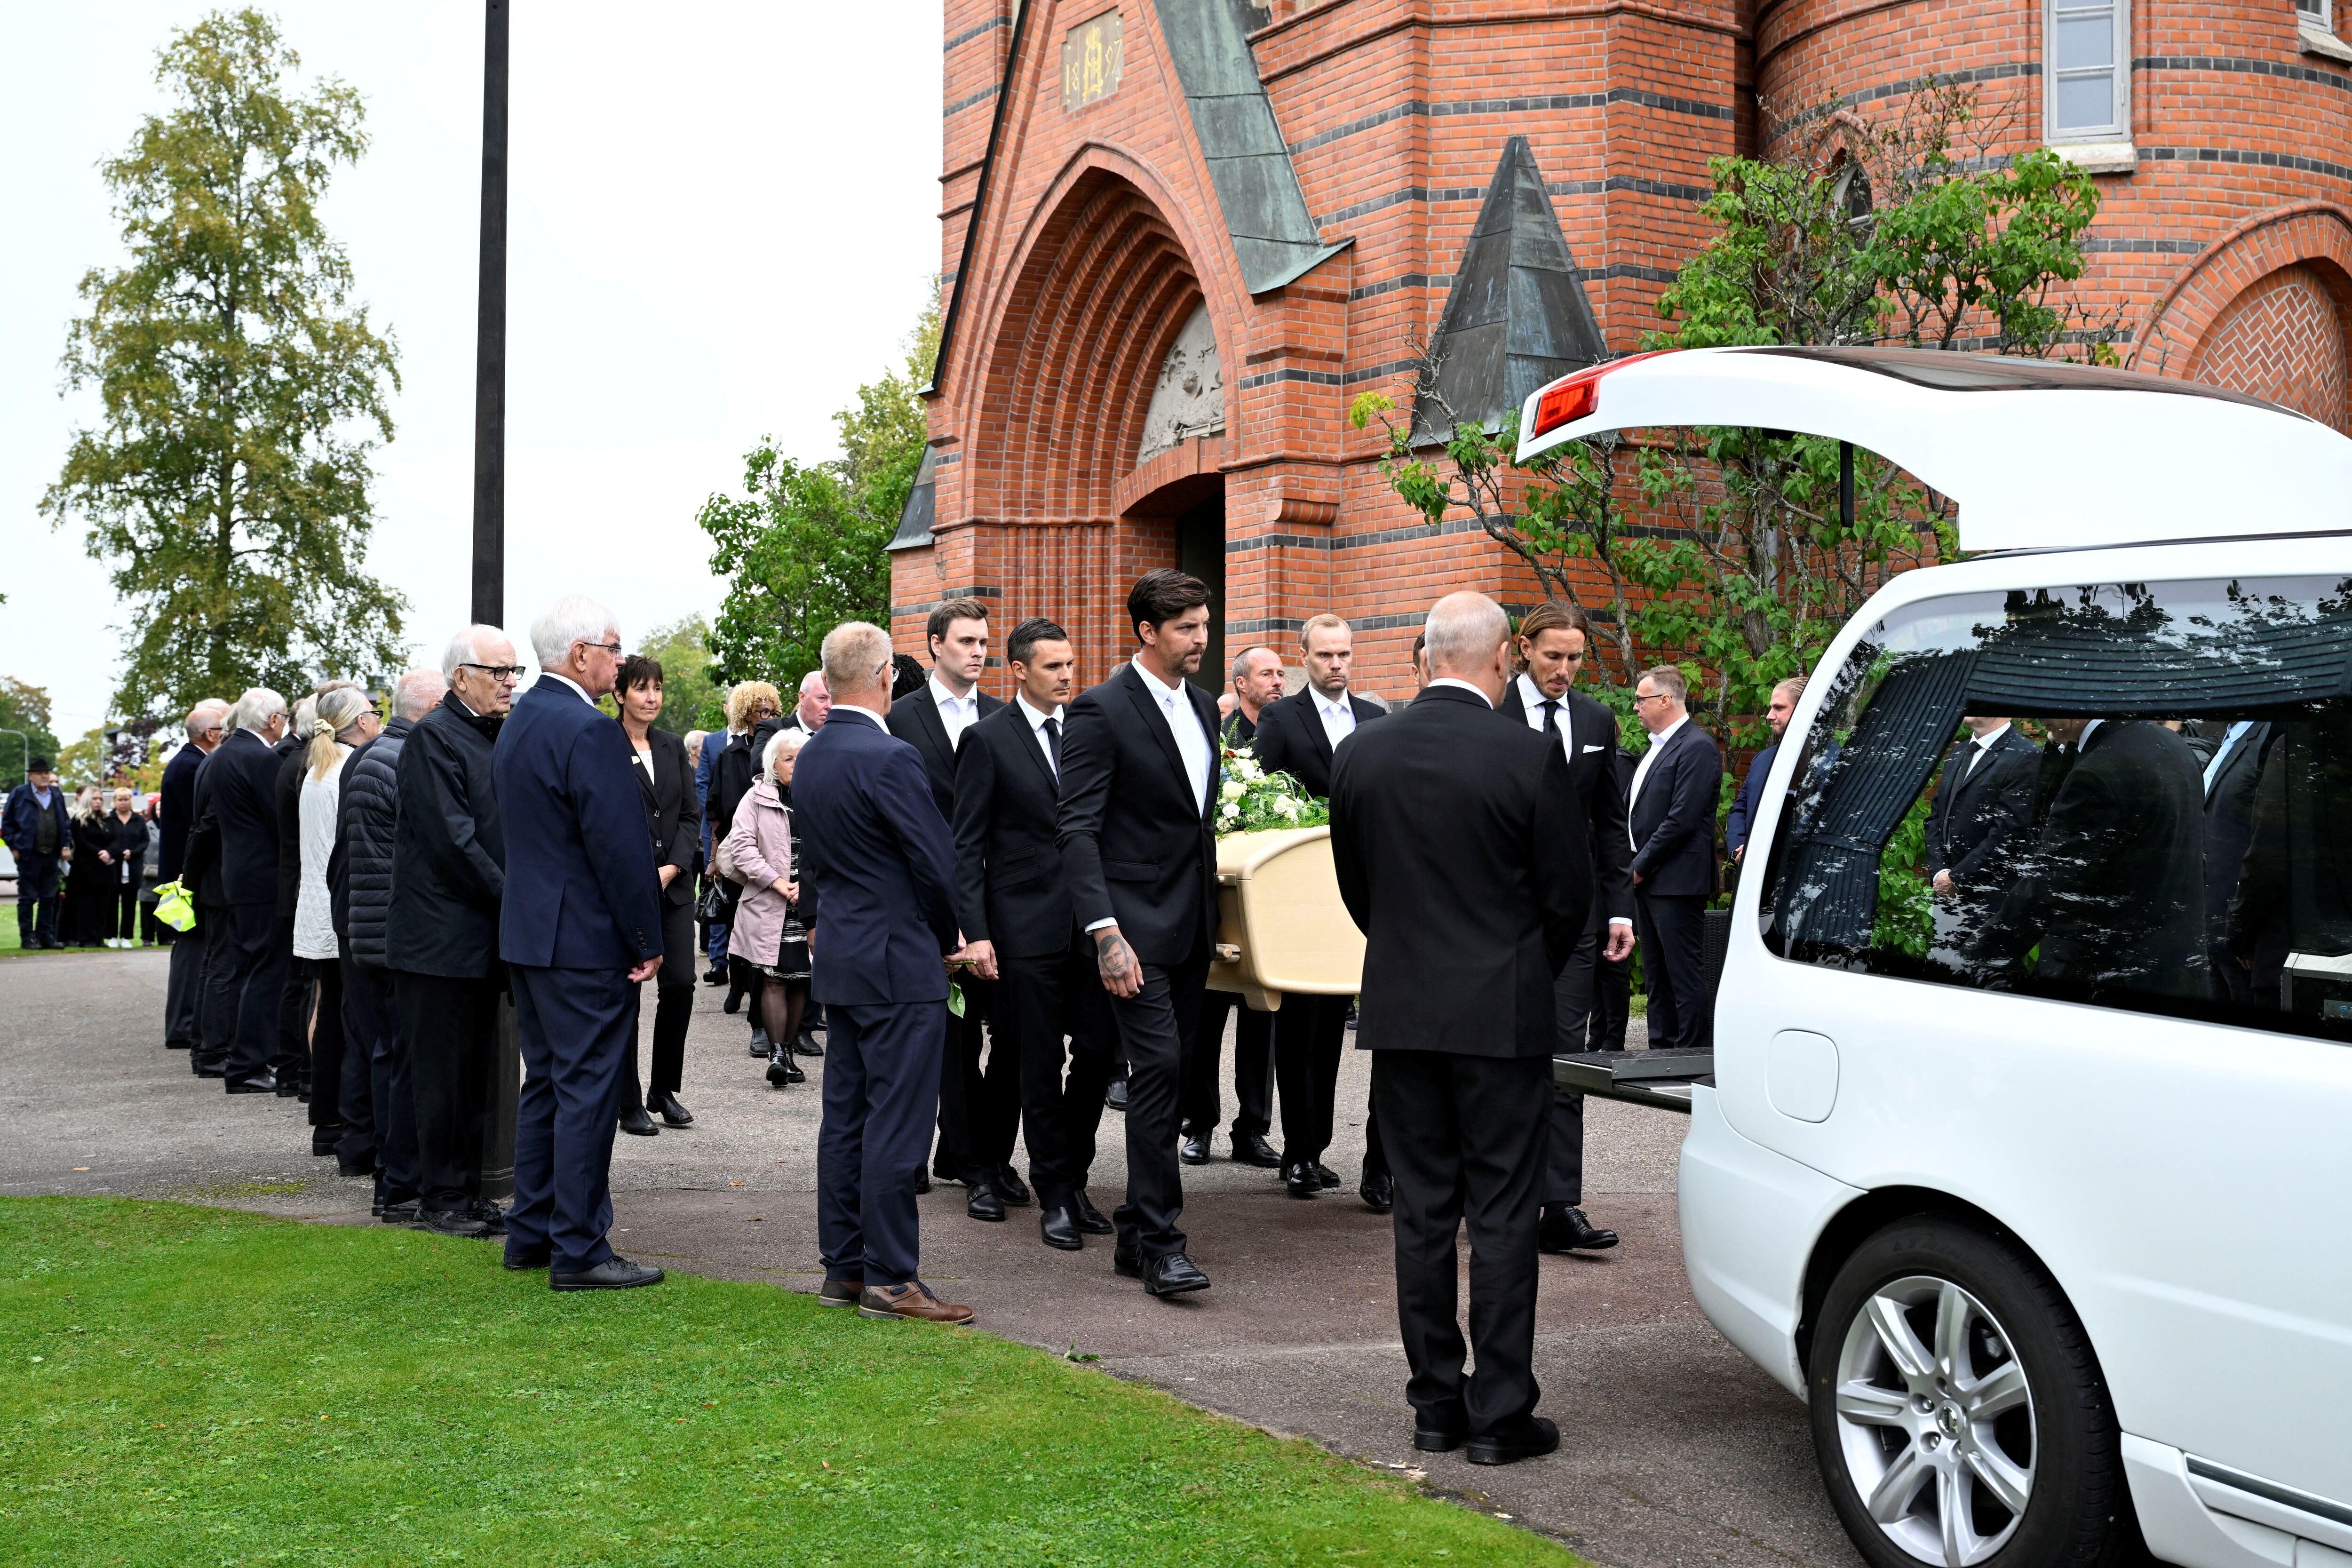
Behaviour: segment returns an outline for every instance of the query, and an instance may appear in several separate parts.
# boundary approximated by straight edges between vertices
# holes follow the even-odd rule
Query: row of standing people
[[[25,780],[11,791],[0,814],[5,840],[16,863],[20,946],[23,951],[79,947],[129,948],[160,940],[152,911],[143,905],[153,834],[151,810],[130,787],[87,786],[69,804],[48,757],[30,755]]]

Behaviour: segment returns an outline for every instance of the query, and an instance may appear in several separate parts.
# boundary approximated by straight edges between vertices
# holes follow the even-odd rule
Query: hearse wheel
[[[2095,1352],[2070,1304],[2044,1270],[2013,1245],[1947,1218],[1921,1216],[1896,1222],[1870,1237],[1843,1265],[1827,1294],[1811,1350],[1811,1419],[1817,1458],[1835,1509],[1864,1558],[1879,1568],[2105,1564],[2139,1552],[2122,1469],[2117,1426]]]

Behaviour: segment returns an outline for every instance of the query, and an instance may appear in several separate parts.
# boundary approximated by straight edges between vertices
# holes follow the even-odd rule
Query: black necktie
[[[1048,719],[1045,724],[1049,756],[1056,780],[1062,764],[1062,744],[1061,721],[1056,715]]]
[[[1548,734],[1554,734],[1558,732],[1559,703],[1556,700],[1548,700],[1541,704],[1544,711],[1543,731]]]

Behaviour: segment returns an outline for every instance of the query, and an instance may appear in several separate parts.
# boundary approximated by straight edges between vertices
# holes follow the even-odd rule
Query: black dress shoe
[[[504,1253],[502,1260],[503,1268],[511,1271],[527,1271],[549,1268],[551,1261],[551,1254],[548,1248],[543,1247],[533,1250],[520,1252],[510,1249]]]
[[[976,1179],[969,1184],[966,1207],[968,1217],[987,1222],[1003,1222],[1006,1217],[1004,1204],[992,1184],[984,1179]]]
[[[1193,1292],[1210,1288],[1211,1280],[1183,1253],[1177,1253],[1151,1258],[1143,1269],[1143,1283],[1148,1293],[1156,1297],[1166,1297]]]
[[[392,1225],[407,1226],[418,1223],[420,1208],[419,1199],[410,1198],[383,1205],[376,1212],[385,1224]]]
[[[372,1163],[353,1163],[338,1160],[338,1175],[346,1179],[371,1179],[379,1173],[378,1167]]]
[[[1077,1251],[1083,1248],[1083,1237],[1078,1228],[1075,1215],[1066,1206],[1048,1206],[1041,1209],[1040,1217],[1041,1237],[1045,1245],[1062,1250]]]
[[[824,1054],[824,1048],[807,1029],[803,1029],[793,1041],[792,1050],[797,1055],[809,1058],[822,1058]]]
[[[1317,1197],[1322,1190],[1322,1184],[1311,1163],[1295,1162],[1283,1166],[1283,1180],[1286,1194],[1294,1198],[1306,1199]]]
[[[275,1086],[275,1094],[280,1098],[299,1098],[304,1093],[302,1087],[299,1081],[290,1078],[278,1078]]]
[[[1122,1077],[1113,1080],[1107,1089],[1105,1100],[1106,1108],[1110,1110],[1124,1113],[1128,1108],[1129,1095],[1128,1079]]]
[[[1559,1447],[1557,1426],[1548,1418],[1531,1415],[1522,1426],[1507,1432],[1471,1436],[1466,1458],[1471,1464],[1500,1465],[1552,1453]]]
[[[166,1040],[166,1048],[172,1050],[185,1050],[193,1048],[193,1042]]]
[[[1538,1227],[1538,1250],[1559,1255],[1575,1249],[1601,1250],[1618,1246],[1620,1238],[1616,1232],[1591,1226],[1580,1209],[1570,1205],[1549,1205],[1543,1210]]]
[[[918,1195],[928,1194],[931,1190],[931,1183],[928,1173],[919,1170],[917,1175],[915,1190]]]
[[[1256,1168],[1279,1169],[1282,1163],[1281,1156],[1260,1133],[1234,1134],[1233,1141],[1233,1157],[1235,1162]]]
[[[487,1225],[467,1209],[443,1210],[434,1209],[420,1209],[415,1218],[421,1227],[436,1234],[468,1238],[482,1238],[490,1234]]]
[[[652,1285],[659,1282],[665,1278],[663,1269],[637,1264],[615,1255],[588,1271],[566,1274],[550,1273],[550,1288],[558,1290],[616,1289]]]
[[[1413,1437],[1413,1447],[1418,1451],[1436,1453],[1452,1452],[1462,1447],[1465,1440],[1465,1435],[1458,1430],[1444,1428],[1416,1427]]]
[[[772,1068],[781,1064],[784,1082],[789,1085],[807,1082],[807,1075],[788,1050],[778,1050],[772,1053],[771,1062]]]
[[[711,987],[726,984],[730,975],[725,963],[717,963],[707,969],[702,977],[703,984]]]
[[[731,988],[722,1003],[722,1011],[730,1015],[735,1015],[740,1007],[746,993],[740,988]]]
[[[992,1178],[992,1184],[1004,1203],[1012,1206],[1026,1206],[1034,1201],[1032,1190],[1011,1164],[1007,1163],[997,1166]]]
[[[657,1112],[667,1124],[674,1128],[681,1128],[691,1124],[694,1120],[693,1114],[680,1103],[674,1092],[665,1092],[661,1096],[650,1098],[646,1108],[649,1112]]]
[[[1180,1159],[1184,1164],[1200,1165],[1209,1163],[1211,1155],[1210,1143],[1207,1135],[1186,1136],[1180,1144]]]
[[[488,1235],[503,1236],[508,1233],[507,1213],[495,1203],[487,1199],[476,1198],[467,1211],[484,1225]]]
[[[1084,1189],[1074,1190],[1070,1199],[1070,1205],[1079,1229],[1086,1234],[1107,1235],[1116,1234],[1116,1226],[1096,1207]]]
[[[654,1136],[658,1134],[658,1130],[642,1106],[632,1103],[622,1106],[618,1117],[618,1127],[621,1131],[639,1136]]]
[[[1387,1172],[1369,1173],[1364,1174],[1359,1188],[1360,1196],[1368,1208],[1378,1214],[1390,1214],[1393,1207],[1393,1185],[1391,1176]]]
[[[200,1079],[220,1079],[226,1077],[225,1069],[220,1067],[207,1064],[200,1065],[192,1062],[192,1074]]]
[[[278,1080],[266,1073],[258,1077],[242,1081],[230,1081],[226,1083],[226,1092],[232,1095],[242,1094],[277,1094],[278,1088]]]
[[[1314,1171],[1322,1187],[1327,1190],[1338,1188],[1341,1184],[1339,1175],[1319,1161],[1314,1162]]]
[[[748,1055],[756,1058],[767,1058],[773,1055],[772,1043],[763,1028],[755,1027],[751,1033]]]
[[[313,1129],[311,1152],[312,1157],[325,1157],[336,1154],[336,1147],[344,1131],[341,1126]]]

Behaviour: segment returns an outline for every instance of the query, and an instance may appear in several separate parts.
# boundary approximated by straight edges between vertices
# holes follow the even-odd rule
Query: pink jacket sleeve
[[[775,868],[761,852],[759,824],[761,808],[755,802],[755,792],[748,792],[739,805],[726,842],[729,852],[744,880],[744,886],[751,890],[766,889],[783,871]],[[783,866],[790,867],[788,831]]]

